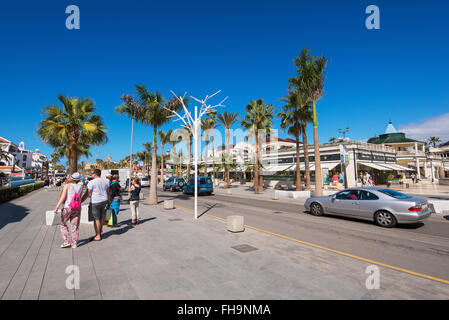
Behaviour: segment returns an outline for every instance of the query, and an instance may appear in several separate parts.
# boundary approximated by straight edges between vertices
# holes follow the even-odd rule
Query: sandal
[[[71,244],[69,243],[65,244],[65,243],[61,245],[61,248],[67,248],[71,246]]]
[[[95,236],[91,238],[90,241],[101,241],[101,237],[99,240],[95,239],[97,237]]]

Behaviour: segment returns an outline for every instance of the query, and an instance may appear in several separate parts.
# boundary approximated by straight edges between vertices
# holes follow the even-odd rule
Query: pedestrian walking
[[[62,210],[60,224],[62,237],[64,241],[61,247],[65,248],[69,247],[76,248],[79,234],[79,229],[81,210],[81,199],[83,190],[83,186],[79,184],[81,177],[79,173],[75,172],[70,177],[64,187],[59,198],[59,200],[54,210],[55,214],[58,212],[60,206],[64,203]],[[71,235],[71,240],[69,233],[69,225],[70,223]]]
[[[109,181],[101,177],[101,170],[95,168],[92,172],[93,181],[92,179],[87,185],[87,190],[82,199],[82,203],[90,195],[89,214],[89,221],[94,221],[94,230],[96,235],[90,241],[100,241],[102,237],[103,232],[102,232],[104,221],[106,211],[110,204],[111,203]]]
[[[108,226],[113,227],[120,227],[117,223],[117,216],[119,213],[120,207],[121,193],[124,189],[120,187],[119,181],[119,177],[117,176],[112,176],[111,179],[110,187],[110,191],[111,195],[110,196],[111,200],[110,209],[112,209],[112,213],[111,217],[107,223]]]
[[[364,178],[363,173],[361,170],[359,177],[360,182],[363,187],[364,185]]]
[[[416,176],[414,172],[411,174],[411,178],[414,185],[415,181]]]
[[[139,203],[141,187],[140,179],[139,178],[135,178],[131,180],[131,185],[128,191],[130,192],[130,197],[131,219],[131,225],[135,227],[138,223],[139,219]]]
[[[58,177],[56,180],[56,185],[55,183],[56,187],[56,190],[59,191],[61,190],[62,180]]]

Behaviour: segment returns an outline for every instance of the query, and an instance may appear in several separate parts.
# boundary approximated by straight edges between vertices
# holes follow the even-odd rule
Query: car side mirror
[[[335,201],[336,197],[336,195],[331,195],[331,200],[334,201]]]

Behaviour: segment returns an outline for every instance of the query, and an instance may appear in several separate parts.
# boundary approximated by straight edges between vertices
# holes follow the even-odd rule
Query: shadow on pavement
[[[221,204],[215,203],[213,204],[207,203],[201,206],[205,206],[208,208],[200,214],[199,213],[198,218],[200,218],[200,217],[214,208],[219,208],[224,206]]]
[[[120,228],[112,229],[105,231],[105,228],[109,228],[106,226],[103,227],[104,232],[102,238],[101,242],[102,241],[110,237],[111,236],[124,234],[125,233],[131,229],[134,229],[135,227],[130,225],[132,219],[128,219],[119,223]],[[85,245],[91,242],[92,237],[89,237],[89,238],[78,241],[78,247]],[[139,225],[146,222],[156,219],[158,219],[155,217],[139,220]]]
[[[18,222],[20,221],[29,214],[29,209],[26,208],[22,206],[19,206],[9,202],[1,204],[0,205],[0,229],[1,229],[5,226],[10,223]]]

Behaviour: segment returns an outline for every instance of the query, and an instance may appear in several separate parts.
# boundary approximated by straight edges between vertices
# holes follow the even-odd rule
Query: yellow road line
[[[419,277],[435,281],[449,285],[449,280],[447,280],[416,272],[406,269],[394,266],[373,260],[361,257],[341,251],[329,248],[323,246],[300,240],[287,236],[271,232],[266,230],[251,226],[245,224],[245,227],[251,229],[268,234],[288,240],[303,244],[304,245],[309,246],[327,251],[348,257],[358,260],[385,267],[394,270],[410,274]],[[221,221],[226,221],[226,219],[209,214],[206,213],[202,215],[205,215]],[[180,206],[176,205],[176,208],[178,208],[189,211],[194,212],[194,210]]]

